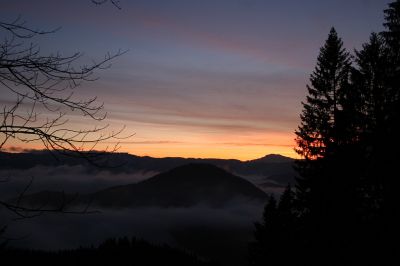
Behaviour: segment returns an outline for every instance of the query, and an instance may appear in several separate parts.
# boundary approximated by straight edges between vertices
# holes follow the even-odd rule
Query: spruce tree
[[[281,230],[283,235],[281,236],[284,238],[290,238],[297,216],[296,218],[295,194],[292,190],[292,189],[289,183],[281,196],[277,207],[277,213],[279,225],[282,230]]]
[[[320,265],[325,262],[329,265],[361,264],[390,265],[398,253],[397,246],[392,244],[397,240],[394,233],[398,227],[396,223],[397,203],[397,188],[395,174],[398,170],[398,152],[400,144],[397,138],[400,131],[400,0],[395,0],[385,12],[385,25],[386,31],[379,34],[372,33],[368,43],[364,44],[360,51],[355,51],[354,63],[355,67],[351,66],[351,58],[333,27],[324,45],[320,50],[315,69],[310,77],[310,83],[307,87],[308,93],[301,115],[301,123],[296,132],[297,151],[304,159],[297,162],[298,177],[294,199],[290,187],[286,189],[278,204],[274,201],[266,206],[263,223],[256,224],[256,240],[264,245],[259,251],[266,250],[255,265]],[[282,255],[282,247],[286,247],[287,253],[294,254],[295,262]]]
[[[400,60],[400,0],[397,0],[389,4],[389,8],[384,11],[385,15],[385,21],[384,25],[386,29],[383,33],[388,46],[390,47],[392,55],[392,62],[399,64]]]
[[[349,54],[343,47],[343,42],[338,36],[335,29],[332,28],[324,46],[320,50],[315,69],[310,77],[311,84],[307,86],[308,93],[305,104],[303,101],[303,110],[300,116],[301,120],[301,124],[296,131],[297,153],[307,159],[315,159],[322,158],[331,152],[340,140],[340,132],[338,132],[338,115],[343,109],[343,102],[348,88],[350,68],[351,63]]]
[[[400,148],[400,143],[398,140],[398,135],[400,131],[400,0],[398,0],[389,4],[389,8],[384,11],[385,15],[385,21],[384,25],[386,30],[382,34],[384,37],[388,50],[389,55],[387,62],[389,66],[387,73],[387,96],[390,101],[386,103],[388,110],[385,114],[386,128],[386,135],[384,139],[382,139],[382,146],[387,147],[385,151],[387,165],[384,166],[388,169],[386,174],[390,176],[390,171],[396,171],[398,162],[397,163],[398,151]],[[391,194],[390,200],[394,200],[394,187],[396,187],[392,179],[387,179],[388,193]]]
[[[363,45],[362,49],[359,51],[355,51],[356,56],[355,61],[357,68],[353,70],[352,77],[352,82],[355,89],[361,96],[361,106],[360,111],[363,115],[362,122],[362,130],[364,135],[369,135],[383,130],[384,124],[385,114],[388,110],[385,109],[390,99],[388,96],[387,87],[387,74],[389,70],[387,65],[388,59],[388,50],[385,45],[384,39],[379,35],[372,32],[369,42]]]
[[[289,184],[281,196],[278,203],[272,195],[270,198],[264,208],[262,223],[255,223],[255,233],[254,231],[255,242],[251,243],[249,247],[249,251],[250,265],[264,265],[268,262],[268,265],[293,265],[297,259],[295,255],[298,249],[295,232],[297,228],[296,225],[296,218],[294,210],[294,194]],[[293,255],[291,256],[286,256],[287,252]]]
[[[349,101],[351,89],[349,85],[349,76],[351,68],[351,61],[350,56],[343,46],[343,42],[338,36],[334,28],[332,28],[324,45],[320,50],[315,69],[310,77],[310,83],[307,87],[308,93],[306,100],[303,104],[303,110],[300,116],[302,122],[296,131],[297,153],[306,159],[299,162],[297,166],[300,175],[297,186],[297,195],[302,211],[305,215],[313,209],[314,214],[326,213],[326,209],[331,206],[330,202],[332,196],[329,192],[335,193],[334,189],[340,186],[340,179],[343,175],[337,167],[338,151],[348,137],[350,114],[344,115],[349,111],[345,108],[350,105]]]
[[[388,64],[388,49],[382,36],[372,32],[369,42],[363,45],[361,51],[355,51],[356,56],[355,59],[356,67],[353,71],[352,76],[352,82],[354,89],[361,97],[360,114],[361,112],[359,142],[362,153],[363,166],[360,164],[360,168],[358,184],[360,195],[359,210],[363,210],[364,214],[359,214],[366,216],[366,211],[371,218],[382,206],[382,178],[380,178],[382,173],[381,164],[381,160],[383,156],[385,147],[381,145],[382,141],[386,138],[386,115],[389,111],[388,104],[391,100],[388,91],[388,74],[390,71]]]
[[[387,88],[388,86],[388,96],[391,100],[388,104],[390,109],[387,115],[388,125],[387,123],[388,134],[390,134],[389,138],[396,138],[400,129],[400,0],[398,0],[389,4],[389,8],[384,11],[385,15],[385,21],[384,25],[386,29],[382,34],[384,37],[389,53],[388,61],[389,67]],[[397,153],[397,150],[400,146],[398,141],[394,141],[395,146],[393,148]],[[392,151],[392,155],[396,154]]]
[[[320,50],[315,69],[310,77],[310,85],[307,86],[308,94],[303,106],[300,125],[296,131],[297,153],[306,159],[298,162],[297,166],[300,176],[297,180],[296,194],[300,223],[304,225],[302,235],[306,238],[302,242],[310,244],[315,253],[322,257],[327,256],[332,256],[331,252],[341,250],[341,254],[345,254],[343,241],[356,219],[352,217],[355,206],[353,197],[355,189],[355,178],[349,172],[351,165],[349,158],[350,154],[354,154],[352,146],[357,137],[354,133],[356,126],[357,109],[354,104],[360,100],[350,84],[351,62],[351,57],[344,47],[334,28],[332,28],[324,45]],[[334,257],[339,261],[341,256]]]
[[[391,148],[386,151],[395,157],[400,147],[399,141],[392,141],[398,138],[397,137],[400,130],[400,0],[398,0],[389,4],[389,8],[385,10],[385,21],[384,25],[386,29],[382,34],[384,37],[388,50],[389,55],[388,58],[389,69],[388,73],[387,82],[388,97],[390,100],[387,104],[389,108],[387,115],[386,113],[387,121],[388,138],[385,143],[392,142]]]
[[[360,155],[351,160],[353,166],[352,178],[355,182],[356,192],[354,197],[356,198],[355,204],[356,208],[353,214],[357,220],[357,227],[352,231],[356,236],[357,242],[353,240],[354,250],[367,255],[363,255],[366,261],[376,261],[378,257],[383,254],[377,251],[383,246],[381,243],[377,245],[382,234],[382,226],[378,225],[382,222],[383,192],[383,178],[385,166],[384,165],[387,160],[385,153],[386,145],[381,144],[387,140],[387,115],[389,111],[389,103],[393,100],[389,96],[388,83],[390,70],[389,57],[389,51],[384,39],[381,34],[372,33],[368,42],[363,45],[361,50],[355,52],[355,67],[352,72],[352,82],[353,90],[360,96],[358,104],[359,117],[357,146]]]
[[[274,196],[270,195],[267,203],[264,208],[262,222],[255,222],[255,228],[254,235],[255,241],[249,244],[249,265],[254,266],[264,265],[266,261],[269,261],[273,266],[275,261],[274,252],[276,249],[276,241],[279,233],[277,231],[277,203]]]
[[[278,205],[278,210],[280,213],[285,212],[289,214],[287,215],[291,215],[293,213],[294,209],[294,194],[293,192],[290,184],[288,184],[281,196]]]
[[[398,225],[395,218],[398,216],[399,208],[397,203],[398,193],[397,177],[399,159],[398,152],[400,148],[400,142],[398,138],[400,130],[400,0],[389,3],[389,7],[385,11],[385,21],[384,25],[386,30],[383,33],[388,50],[389,56],[388,60],[389,68],[387,80],[387,85],[388,99],[390,99],[386,105],[388,110],[385,114],[386,129],[386,133],[381,140],[381,147],[383,151],[381,155],[382,159],[377,166],[382,171],[380,177],[383,190],[382,222],[381,227],[386,228],[384,236],[388,243],[398,240],[394,236],[393,231],[398,230]],[[395,257],[399,250],[388,244],[385,249],[386,257]],[[391,254],[387,253],[391,250]]]

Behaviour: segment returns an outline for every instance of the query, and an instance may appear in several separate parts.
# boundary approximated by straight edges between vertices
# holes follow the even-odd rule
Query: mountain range
[[[173,157],[161,158],[156,158],[145,156],[142,157],[125,153],[110,153],[97,157],[94,164],[82,158],[78,158],[70,156],[55,156],[48,151],[31,151],[22,153],[12,153],[0,152],[0,170],[7,170],[14,169],[25,170],[40,166],[42,167],[71,166],[82,166],[88,174],[94,174],[105,170],[114,174],[118,174],[122,173],[130,175],[137,173],[151,173],[149,176],[167,171],[177,167],[193,163],[204,163],[214,165],[251,182],[265,191],[270,193],[283,188],[289,183],[293,184],[296,176],[294,168],[294,159],[275,154],[271,154],[255,160],[243,161],[231,159],[210,159],[188,158]]]
[[[231,174],[222,169],[210,164],[191,163],[156,175],[153,177],[138,183],[112,187],[93,193],[75,196],[61,192],[49,191],[44,191],[22,197],[18,199],[20,205],[36,208],[60,208],[66,205],[67,207],[91,204],[91,206],[111,208],[142,207],[154,206],[155,207],[189,207],[197,205],[205,205],[215,207],[222,207],[235,201],[246,202],[252,201],[265,202],[267,198],[267,194],[247,180]]]

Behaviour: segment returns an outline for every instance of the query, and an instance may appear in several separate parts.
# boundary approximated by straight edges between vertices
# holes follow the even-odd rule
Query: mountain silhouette
[[[279,154],[270,154],[263,157],[254,160],[246,161],[252,163],[258,162],[267,163],[291,163],[295,160],[292,158],[286,157]]]
[[[236,200],[241,202],[246,201],[252,201],[265,202],[268,196],[260,189],[251,183],[222,169],[210,164],[206,164],[192,163],[158,174],[151,178],[138,183],[112,187],[90,194],[75,196],[61,192],[45,191],[25,196],[22,198],[18,199],[23,206],[47,206],[60,207],[64,204],[72,206],[90,204],[93,206],[112,208],[118,208],[152,206],[163,207],[188,207],[196,205],[203,204],[208,206],[221,207]]]
[[[93,202],[96,205],[108,207],[149,206],[174,207],[187,207],[199,204],[204,204],[216,206],[224,205],[231,201],[238,199],[265,201],[267,195],[251,183],[224,170],[210,164],[197,164],[193,163],[182,166],[173,169],[136,184],[114,187],[92,194]]]
[[[0,152],[0,170],[17,169],[25,170],[40,166],[50,167],[65,166],[83,166],[87,172],[95,174],[100,171],[106,170],[112,173],[125,173],[129,174],[150,172],[155,174],[164,172],[180,166],[192,163],[202,163],[211,164],[226,170],[234,174],[242,177],[262,187],[266,184],[271,181],[283,189],[289,183],[294,184],[297,175],[294,169],[294,159],[280,155],[274,154],[267,155],[258,159],[247,161],[243,161],[231,159],[210,159],[188,158],[173,157],[161,158],[154,158],[146,156],[138,156],[126,153],[109,153],[99,157],[102,161],[97,162],[101,167],[91,164],[86,159],[67,156],[60,156],[57,161],[49,151],[31,151],[22,153],[14,153]],[[257,177],[256,181],[253,177]]]

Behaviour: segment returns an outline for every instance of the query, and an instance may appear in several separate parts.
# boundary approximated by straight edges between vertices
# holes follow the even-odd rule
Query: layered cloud
[[[300,1],[289,0],[279,1],[240,0],[230,1],[191,1],[175,0],[169,1],[153,0],[121,1],[122,11],[107,5],[94,6],[88,1],[73,1],[59,2],[43,0],[34,3],[30,1],[8,2],[4,7],[4,18],[14,18],[20,14],[36,27],[52,28],[63,26],[61,30],[50,36],[44,36],[34,40],[40,43],[43,53],[61,51],[67,54],[78,51],[86,51],[83,61],[101,57],[108,51],[113,52],[120,48],[129,52],[116,60],[110,69],[96,73],[102,79],[84,84],[75,93],[85,98],[97,95],[100,100],[105,102],[111,127],[126,124],[128,133],[136,133],[134,138],[123,143],[123,151],[154,156],[192,156],[249,159],[259,157],[268,153],[281,153],[294,157],[294,131],[298,125],[301,106],[306,94],[306,83],[315,63],[319,48],[323,43],[331,26],[336,26],[348,50],[358,48],[367,39],[370,32],[382,30],[382,11],[390,0],[380,1],[318,1],[314,0]],[[75,115],[72,127],[87,126],[88,121],[80,121]]]

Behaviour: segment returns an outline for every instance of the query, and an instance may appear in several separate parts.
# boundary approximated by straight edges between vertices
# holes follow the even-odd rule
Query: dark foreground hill
[[[79,205],[84,206],[90,203],[93,206],[112,208],[141,207],[147,206],[164,207],[188,207],[198,205],[204,205],[216,207],[221,207],[233,202],[249,202],[253,201],[262,202],[266,202],[267,196],[264,192],[248,181],[213,165],[207,164],[188,164],[170,170],[138,183],[113,187],[90,194],[75,196],[61,192],[45,191],[25,196],[18,199],[22,206],[52,208],[61,208],[64,204],[68,207]]]
[[[136,184],[114,187],[95,193],[91,196],[95,205],[111,207],[144,206],[179,207],[187,207],[199,204],[204,204],[214,206],[223,205],[235,200],[247,200],[266,201],[266,194],[251,183],[224,170],[209,164],[188,164],[157,175],[149,179]]]
[[[218,264],[202,259],[195,255],[167,245],[154,245],[142,240],[123,238],[118,239],[108,239],[97,247],[81,248],[72,250],[50,251],[40,251],[20,249],[8,249],[0,246],[0,257],[3,265],[29,265],[52,266],[56,265],[60,266],[81,265],[116,265],[120,266],[141,265],[154,266],[163,265],[186,266],[209,266]]]

